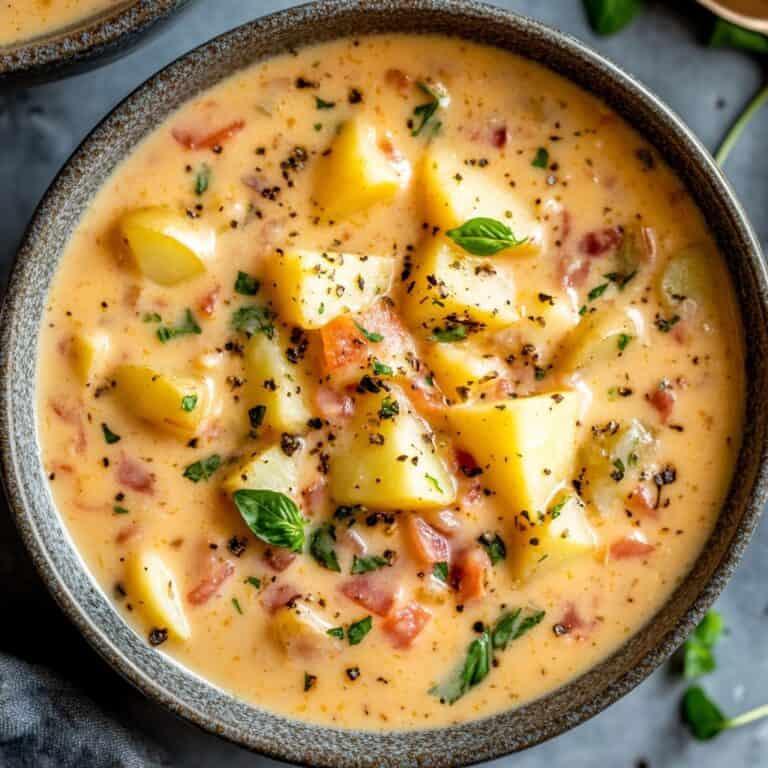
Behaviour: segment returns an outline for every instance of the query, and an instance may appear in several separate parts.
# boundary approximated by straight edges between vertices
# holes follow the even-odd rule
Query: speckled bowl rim
[[[0,85],[5,81],[54,79],[73,70],[76,66],[102,58],[106,61],[119,50],[126,49],[152,27],[185,5],[190,0],[136,0],[130,5],[102,11],[70,25],[41,36],[19,41],[0,47]]]
[[[672,654],[711,605],[735,569],[759,520],[768,487],[768,409],[760,408],[768,388],[768,281],[759,245],[737,198],[703,146],[671,111],[638,82],[576,40],[533,21],[481,3],[456,0],[347,0],[340,2],[320,2],[280,12],[235,29],[184,56],[136,90],[99,125],[69,160],[41,202],[17,257],[0,318],[0,442],[5,488],[21,535],[46,584],[67,615],[108,662],[147,695],[204,729],[271,757],[305,765],[334,768],[400,768],[404,765],[442,767],[474,764],[529,747],[581,723],[629,691]],[[631,122],[677,170],[712,226],[731,271],[750,341],[747,350],[746,426],[735,477],[715,529],[688,576],[649,623],[600,665],[555,692],[517,709],[444,728],[381,733],[331,728],[294,720],[253,707],[220,690],[152,648],[125,623],[89,575],[55,509],[39,457],[34,400],[37,337],[48,287],[65,243],[95,189],[135,143],[179,104],[250,61],[245,51],[264,55],[339,36],[380,31],[449,33],[507,48],[539,61],[600,96]]]

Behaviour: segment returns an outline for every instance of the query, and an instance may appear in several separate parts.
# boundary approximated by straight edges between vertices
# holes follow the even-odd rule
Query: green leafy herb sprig
[[[458,227],[447,231],[445,235],[464,250],[475,256],[490,256],[507,249],[519,246],[527,242],[527,238],[517,239],[511,229],[502,222],[492,218],[482,217],[476,217],[468,220]]]
[[[233,494],[234,503],[251,532],[264,542],[273,546],[282,547],[295,552],[302,552],[305,541],[304,527],[308,521],[304,518],[295,502],[283,493],[262,489],[240,489]]]

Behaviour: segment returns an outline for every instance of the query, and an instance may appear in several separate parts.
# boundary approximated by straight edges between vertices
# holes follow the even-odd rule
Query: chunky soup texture
[[[328,725],[377,729],[434,726],[486,715],[540,696],[590,668],[641,628],[688,571],[715,523],[739,451],[744,387],[741,328],[728,273],[698,209],[655,150],[597,99],[535,64],[493,49],[441,37],[385,36],[332,42],[268,60],[225,81],[182,107],[147,138],[105,184],[72,237],[52,288],[40,338],[38,419],[44,461],[57,507],[90,569],[123,616],[147,641],[214,683],[259,706]]]
[[[98,13],[123,5],[129,5],[132,0],[0,0],[0,46],[35,38],[63,29]]]

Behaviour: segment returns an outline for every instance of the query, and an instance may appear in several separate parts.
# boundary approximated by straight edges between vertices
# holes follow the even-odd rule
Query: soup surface
[[[86,19],[100,12],[123,5],[129,5],[131,0],[0,0],[0,46],[31,39],[52,33]]]
[[[717,519],[739,449],[744,385],[741,329],[727,270],[693,201],[656,152],[604,104],[540,66],[494,49],[440,37],[383,36],[328,43],[262,62],[189,102],[146,138],[103,187],[69,242],[50,294],[40,339],[38,419],[45,466],[57,506],[92,573],[126,619],[151,644],[244,700],[288,715],[338,726],[377,729],[434,726],[483,716],[542,695],[590,668],[641,628],[689,570]]]

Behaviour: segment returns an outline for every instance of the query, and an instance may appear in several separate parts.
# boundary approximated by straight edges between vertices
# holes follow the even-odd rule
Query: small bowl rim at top
[[[768,409],[760,408],[768,385],[768,278],[759,246],[743,209],[709,153],[673,112],[636,80],[579,41],[532,20],[473,0],[323,0],[270,15],[229,31],[180,58],[146,82],[110,113],[71,157],[40,203],[17,257],[0,317],[0,451],[5,487],[20,534],[48,588],[79,629],[110,664],[147,695],[201,727],[270,757],[321,768],[399,768],[403,765],[442,768],[475,764],[534,745],[588,719],[635,687],[682,643],[732,575],[758,522],[768,491]],[[88,572],[54,506],[40,458],[35,403],[37,337],[49,287],[66,242],[94,194],[133,147],[182,103],[236,71],[271,55],[329,39],[385,32],[448,34],[509,50],[541,63],[603,99],[630,123],[674,168],[708,220],[730,270],[750,343],[746,350],[746,424],[735,476],[714,531],[690,572],[651,620],[608,658],[559,689],[515,709],[442,728],[382,732],[340,729],[297,720],[249,705],[209,683],[152,648],[127,625]]]

